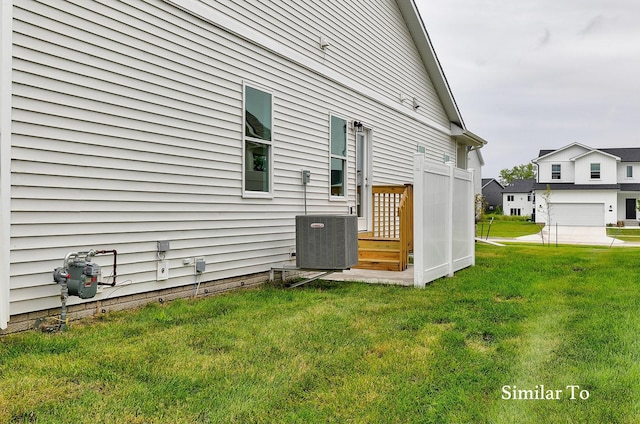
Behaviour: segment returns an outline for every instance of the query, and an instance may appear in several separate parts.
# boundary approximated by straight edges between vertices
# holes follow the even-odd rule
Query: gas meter
[[[60,284],[64,284],[68,291],[67,295],[73,296],[77,296],[83,299],[93,298],[96,294],[100,279],[101,269],[99,265],[89,260],[99,252],[93,250],[86,252],[71,252],[66,255],[64,262],[64,266],[54,270],[54,281]]]
[[[99,265],[95,263],[82,260],[69,261],[67,270],[70,276],[69,280],[67,282],[69,293],[68,295],[77,296],[83,299],[93,298],[96,294],[101,270]]]
[[[62,303],[60,325],[60,329],[66,329],[68,320],[67,315],[67,308],[66,304],[69,296],[77,296],[82,299],[87,299],[92,298],[96,295],[98,285],[107,285],[114,286],[116,283],[116,264],[117,250],[92,250],[81,252],[70,252],[66,254],[63,266],[53,270],[53,281],[61,285],[61,301]],[[99,265],[89,260],[94,256],[106,253],[112,253],[114,257],[113,268],[113,282],[109,284],[100,282],[101,269]]]

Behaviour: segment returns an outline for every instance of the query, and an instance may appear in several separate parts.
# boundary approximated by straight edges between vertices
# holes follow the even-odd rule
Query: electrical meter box
[[[67,283],[69,295],[77,296],[83,299],[93,298],[96,294],[101,272],[100,266],[95,263],[83,261],[73,261],[68,264],[68,272],[70,277]]]

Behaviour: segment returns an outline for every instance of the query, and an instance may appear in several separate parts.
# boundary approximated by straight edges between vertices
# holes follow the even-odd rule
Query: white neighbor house
[[[0,329],[29,328],[35,316],[60,309],[60,288],[52,279],[52,269],[61,266],[66,253],[94,249],[116,249],[118,278],[117,287],[105,287],[92,299],[70,298],[70,311],[87,314],[116,308],[118,300],[133,305],[189,292],[199,278],[209,293],[265,281],[272,267],[290,263],[295,246],[295,216],[305,213],[358,214],[361,231],[370,228],[371,185],[412,183],[414,153],[421,148],[427,157],[441,162],[444,156],[465,167],[469,148],[482,146],[485,142],[466,129],[413,0],[364,0],[355,6],[339,0],[272,2],[241,2],[226,0],[186,0],[60,1],[2,0],[0,7],[0,199]],[[194,270],[194,258],[205,258],[207,268],[199,277]],[[111,256],[95,257],[106,273],[110,273]],[[157,241],[170,241],[169,251],[159,256]],[[303,188],[301,170],[310,170],[310,183]]]
[[[505,187],[502,193],[503,199],[503,215],[514,216],[533,216],[535,205],[535,198],[534,191],[535,179],[517,179]]]
[[[541,150],[538,158],[531,161],[538,166],[538,181],[536,185],[536,222],[548,223],[547,211],[550,204],[551,224],[582,226],[603,226],[623,221],[628,225],[633,224],[637,225],[637,201],[640,197],[640,148],[604,148],[596,149],[578,143],[574,143],[556,150]],[[550,195],[545,199],[548,186]]]

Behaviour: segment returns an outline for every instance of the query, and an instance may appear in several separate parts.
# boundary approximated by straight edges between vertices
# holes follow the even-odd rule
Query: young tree
[[[510,169],[505,168],[500,171],[498,179],[503,186],[509,185],[513,180],[520,179],[532,179],[536,178],[536,173],[534,165],[532,163],[515,166]]]
[[[552,224],[551,216],[552,218],[551,211],[552,207],[551,198],[551,189],[549,184],[547,184],[545,192],[541,194],[542,199],[544,204],[544,207],[546,215],[546,224],[548,232],[548,244],[550,247],[551,231],[551,222]],[[541,229],[541,236],[543,233]],[[544,237],[543,239],[543,245],[544,243]]]
[[[481,194],[475,194],[474,198],[475,208],[475,220],[476,224],[484,219],[485,211],[489,203],[485,200],[485,196]]]

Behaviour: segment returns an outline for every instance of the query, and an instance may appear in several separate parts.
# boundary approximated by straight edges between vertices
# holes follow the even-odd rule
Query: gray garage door
[[[574,226],[604,226],[604,204],[600,203],[551,203],[551,210],[552,225],[556,223],[559,225]]]

